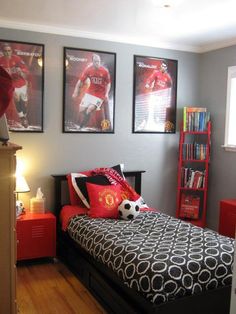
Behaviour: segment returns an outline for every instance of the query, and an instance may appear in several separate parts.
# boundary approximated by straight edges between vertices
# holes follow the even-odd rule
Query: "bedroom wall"
[[[236,198],[236,152],[227,152],[221,147],[224,143],[225,116],[226,112],[227,75],[228,67],[236,65],[236,46],[232,46],[226,48],[206,53],[201,56],[200,63],[200,102],[202,106],[206,106],[211,111],[212,129],[212,144],[211,159],[209,175],[209,187],[208,210],[207,219],[209,227],[214,229],[218,229],[219,206],[219,202],[221,199],[232,198]]]
[[[197,54],[185,52],[118,43],[32,32],[1,28],[0,33],[0,38],[6,40],[14,40],[45,44],[44,133],[11,133],[10,140],[22,146],[23,150],[18,155],[28,163],[25,174],[32,191],[26,195],[21,195],[27,207],[30,199],[40,185],[46,197],[46,205],[48,209],[53,210],[53,180],[50,174],[64,174],[72,171],[83,170],[100,166],[112,165],[123,162],[126,170],[146,170],[142,181],[143,185],[142,194],[149,205],[160,209],[167,213],[174,215],[175,211],[177,176],[178,143],[179,133],[173,134],[132,134],[132,104],[133,82],[133,54],[178,59],[177,124],[182,116],[182,107],[186,105],[197,105],[199,101],[199,68],[200,56]],[[116,52],[117,56],[115,123],[115,134],[62,134],[62,127],[63,63],[63,46]]]

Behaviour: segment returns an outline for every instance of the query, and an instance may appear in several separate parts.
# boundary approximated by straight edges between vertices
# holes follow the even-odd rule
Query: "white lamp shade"
[[[17,175],[16,178],[16,187],[15,191],[16,193],[20,193],[29,192],[30,190],[30,189],[24,177],[25,176],[19,175]]]

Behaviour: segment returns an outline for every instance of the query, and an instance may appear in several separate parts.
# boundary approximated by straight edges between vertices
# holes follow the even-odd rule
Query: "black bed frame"
[[[73,272],[105,309],[107,313],[126,314],[142,313],[143,314],[194,314],[229,314],[230,302],[231,286],[223,287],[197,295],[189,296],[159,305],[155,305],[150,302],[140,294],[125,286],[118,276],[104,265],[94,259],[69,237],[67,233],[61,230],[59,220],[59,216],[62,205],[66,205],[63,202],[63,192],[67,175],[53,175],[55,184],[55,213],[57,217],[57,255]],[[134,177],[134,186],[137,192],[141,195],[141,175],[146,171],[129,171],[124,173],[126,177]]]

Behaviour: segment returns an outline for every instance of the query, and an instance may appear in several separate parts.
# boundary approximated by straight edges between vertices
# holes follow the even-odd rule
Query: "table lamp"
[[[16,195],[16,216],[18,217],[24,210],[24,205],[22,201],[20,200],[19,199],[19,193],[25,193],[30,191],[30,189],[26,181],[26,180],[23,175],[17,174],[16,175],[16,187],[15,191]]]

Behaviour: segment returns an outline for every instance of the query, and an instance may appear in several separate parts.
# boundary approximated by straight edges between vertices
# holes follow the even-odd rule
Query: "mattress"
[[[230,285],[232,281],[232,274],[234,247],[234,240],[219,234],[213,231],[200,228],[162,213],[150,211],[151,212],[141,212],[136,219],[129,221],[114,219],[91,218],[86,215],[78,215],[70,219],[67,230],[69,234],[78,244],[98,261],[104,264],[119,276],[125,285],[135,290],[153,303],[159,304],[189,295],[198,294],[224,286]]]

